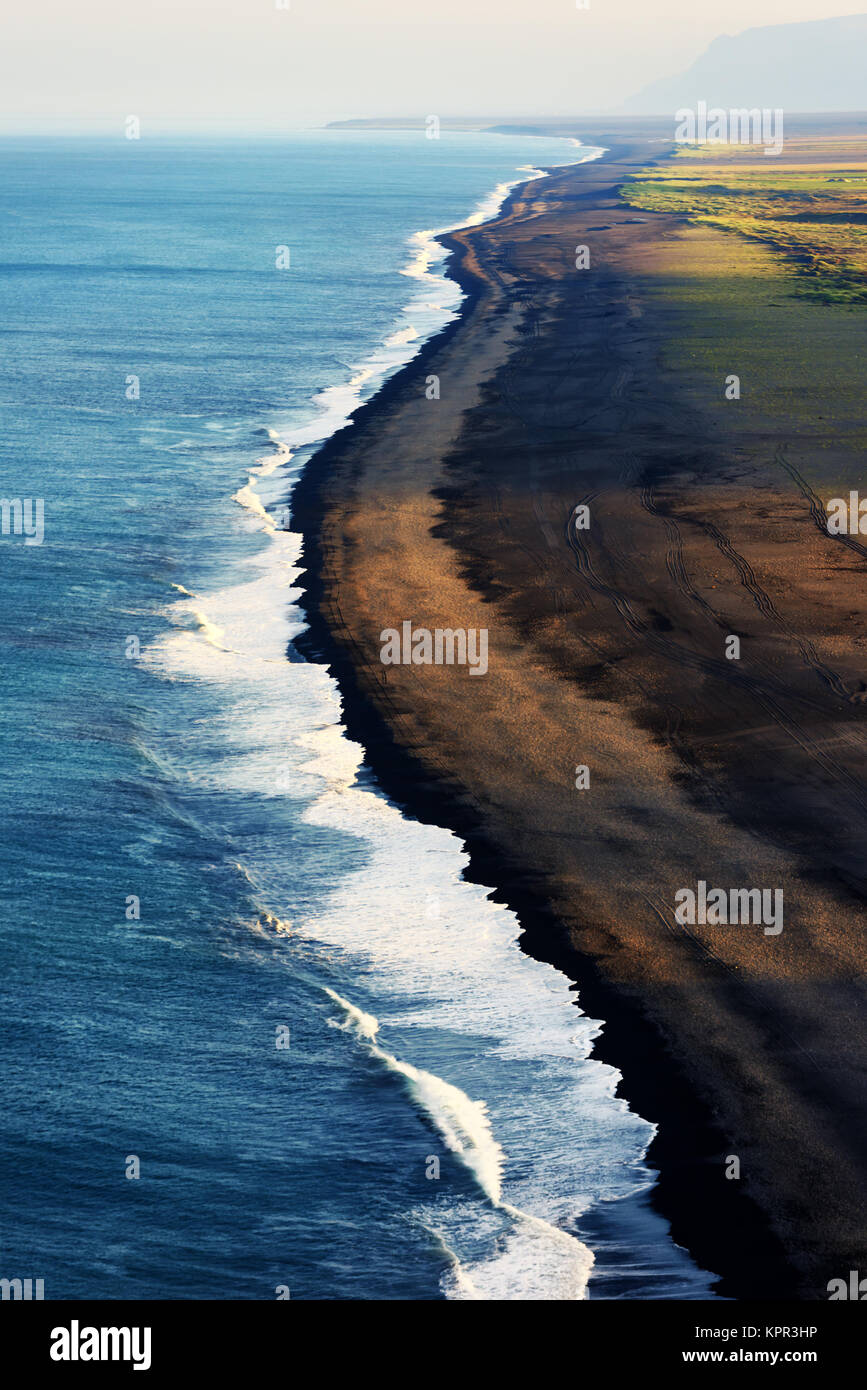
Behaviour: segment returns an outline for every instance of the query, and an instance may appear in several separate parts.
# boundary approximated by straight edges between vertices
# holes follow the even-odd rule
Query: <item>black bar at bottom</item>
[[[536,1304],[522,1312],[511,1303],[470,1310],[450,1303],[316,1302],[290,1300],[269,1302],[4,1302],[0,1307],[0,1345],[5,1366],[15,1365],[17,1378],[33,1373],[58,1378],[98,1377],[104,1371],[166,1385],[182,1375],[259,1376],[283,1367],[288,1378],[299,1372],[298,1353],[306,1351],[304,1378],[342,1362],[356,1371],[412,1376],[408,1353],[418,1329],[416,1373],[426,1377],[457,1372],[446,1338],[457,1333],[465,1350],[493,1373],[502,1354],[512,1358],[517,1347],[528,1349],[527,1338],[545,1334],[544,1345],[536,1342],[534,1356],[544,1350],[543,1366],[565,1354],[578,1370],[584,1345],[598,1374],[599,1362],[613,1373],[691,1370],[699,1374],[710,1366],[781,1368],[798,1367],[824,1376],[860,1366],[865,1313],[845,1301],[831,1303],[594,1301],[554,1307]]]

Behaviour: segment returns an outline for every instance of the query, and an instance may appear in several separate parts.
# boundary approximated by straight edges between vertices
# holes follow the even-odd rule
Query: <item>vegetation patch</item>
[[[759,155],[750,163],[744,159],[744,147],[712,145],[679,150],[670,163],[640,171],[626,181],[619,192],[629,206],[646,211],[671,213],[764,243],[797,274],[799,293],[827,303],[842,304],[867,303],[867,159],[854,159],[850,150],[848,164],[779,162]]]

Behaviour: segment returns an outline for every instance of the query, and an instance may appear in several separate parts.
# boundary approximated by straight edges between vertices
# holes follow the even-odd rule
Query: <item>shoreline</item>
[[[445,341],[458,332],[483,293],[483,283],[465,266],[464,247],[447,230],[436,235],[449,253],[443,269],[464,295],[454,318],[423,343],[414,357],[383,383],[369,400],[362,402],[353,413],[350,423],[324,441],[305,465],[291,492],[293,525],[303,534],[301,595],[297,604],[305,616],[306,630],[292,643],[305,659],[325,665],[337,684],[342,700],[342,721],[348,738],[360,744],[380,789],[405,814],[424,823],[449,828],[461,838],[469,858],[466,880],[491,889],[490,900],[509,906],[521,924],[520,946],[531,958],[551,964],[576,985],[581,1012],[601,1020],[603,1026],[589,1055],[616,1068],[622,1077],[616,1091],[637,1113],[657,1126],[644,1160],[656,1176],[650,1204],[670,1223],[672,1239],[689,1251],[699,1265],[715,1272],[718,1250],[727,1233],[727,1220],[720,1220],[715,1237],[704,1241],[692,1227],[696,1211],[704,1207],[705,1193],[698,1190],[691,1199],[680,1190],[676,1171],[681,1167],[684,1141],[692,1133],[705,1139],[695,1150],[717,1147],[717,1135],[706,1106],[681,1085],[674,1093],[663,1058],[662,1079],[635,1062],[654,1053],[654,1038],[594,972],[592,961],[577,959],[569,942],[552,940],[550,908],[507,871],[496,849],[487,842],[479,822],[461,815],[448,789],[441,789],[429,774],[420,782],[416,763],[392,738],[386,720],[361,692],[352,664],[335,641],[323,611],[327,602],[315,522],[330,455],[340,450],[342,436],[354,430],[357,421],[387,410],[407,374],[421,373]],[[539,180],[531,178],[510,188],[494,219],[508,216],[528,185]],[[576,162],[575,167],[616,158],[623,146],[614,141],[599,156]],[[566,165],[543,170],[546,179]]]
[[[580,949],[546,890],[526,864],[506,858],[484,814],[435,751],[425,762],[400,730],[408,719],[405,691],[395,696],[377,686],[369,655],[359,649],[352,623],[343,613],[344,586],[334,572],[335,530],[342,536],[354,499],[346,494],[364,466],[363,452],[377,449],[372,437],[406,401],[407,393],[470,327],[484,302],[494,317],[526,292],[522,284],[497,296],[479,270],[478,242],[484,253],[505,223],[531,219],[557,199],[554,184],[570,184],[563,198],[581,196],[583,184],[603,184],[612,165],[639,167],[665,155],[657,146],[613,137],[600,157],[546,171],[544,187],[535,191],[536,178],[515,186],[491,222],[440,236],[451,254],[444,269],[465,294],[455,319],[428,340],[416,355],[355,412],[350,424],[329,439],[305,466],[293,495],[293,527],[304,535],[302,608],[309,628],[295,643],[304,656],[326,664],[341,690],[346,734],[364,747],[366,758],[385,794],[413,818],[452,829],[464,842],[471,861],[465,878],[485,886],[496,885],[490,897],[514,910],[522,927],[521,947],[534,958],[550,962],[578,985],[582,1011],[605,1021],[591,1055],[616,1067],[624,1079],[617,1090],[636,1112],[658,1127],[645,1162],[658,1173],[652,1204],[670,1222],[673,1240],[688,1249],[697,1263],[719,1276],[718,1293],[737,1298],[803,1296],[803,1279],[772,1229],[772,1214],[760,1209],[739,1184],[720,1183],[717,1163],[730,1142],[715,1115],[713,1099],[701,1093],[635,992],[608,979],[591,949]],[[460,549],[448,488],[434,489],[452,549]],[[472,587],[489,604],[499,601],[501,588],[480,572],[472,577]],[[431,481],[418,472],[418,487],[428,490]],[[605,179],[586,177],[602,165]],[[338,513],[341,525],[325,533]],[[475,385],[485,386],[483,371]]]

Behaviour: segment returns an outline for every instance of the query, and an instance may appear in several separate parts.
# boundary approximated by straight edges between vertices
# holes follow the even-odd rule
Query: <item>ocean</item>
[[[462,877],[467,855],[452,833],[410,820],[386,799],[342,728],[340,697],[326,670],[297,653],[300,538],[292,531],[291,488],[314,449],[460,308],[433,231],[488,217],[526,170],[591,156],[568,141],[476,134],[330,131],[251,141],[57,139],[3,141],[0,282],[2,496],[44,502],[44,538],[0,537],[3,642],[2,801],[5,893],[2,908],[3,1125],[0,1135],[0,1277],[44,1279],[46,1299],[535,1299],[708,1297],[714,1281],[679,1248],[650,1204],[654,1176],[643,1160],[654,1130],[614,1094],[619,1074],[587,1056],[599,1029],[564,976],[520,951],[516,917]]]

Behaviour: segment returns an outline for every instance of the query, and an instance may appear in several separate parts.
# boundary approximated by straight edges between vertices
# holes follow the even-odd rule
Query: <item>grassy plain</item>
[[[832,141],[789,140],[781,157],[768,157],[756,146],[710,145],[680,148],[671,162],[640,172],[623,186],[622,197],[633,208],[684,215],[695,225],[712,226],[762,243],[798,273],[797,293],[830,304],[867,303],[867,144],[858,138]]]
[[[753,459],[779,460],[782,451],[823,501],[863,485],[867,424],[863,405],[867,319],[867,140],[789,139],[781,159],[767,157],[755,146],[712,146],[683,148],[671,160],[639,172],[621,185],[621,197],[633,208],[660,215],[660,235],[633,257],[646,297],[670,323],[660,365],[672,374],[684,399],[716,415],[719,432]],[[727,400],[724,385],[732,373],[739,378],[740,400]]]

